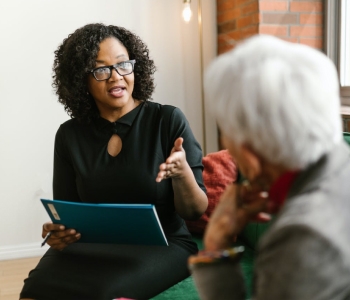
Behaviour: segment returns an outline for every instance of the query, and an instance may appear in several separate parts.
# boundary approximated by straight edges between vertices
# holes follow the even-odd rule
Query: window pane
[[[350,0],[341,0],[341,24],[340,55],[340,80],[341,86],[350,86]]]

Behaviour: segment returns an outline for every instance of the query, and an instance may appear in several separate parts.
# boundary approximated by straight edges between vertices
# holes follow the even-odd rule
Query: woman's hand
[[[49,239],[48,239],[46,243],[52,248],[56,249],[57,250],[62,250],[68,245],[76,241],[81,237],[80,233],[77,233],[76,230],[72,229],[65,229],[64,225],[58,224],[54,224],[50,222],[48,222],[43,225],[42,236],[44,239],[48,233],[51,232],[51,235]]]
[[[170,178],[177,178],[183,176],[184,171],[191,171],[186,160],[186,155],[184,150],[182,146],[183,142],[183,138],[180,137],[175,140],[174,145],[171,151],[170,156],[165,160],[167,161],[159,166],[159,173],[155,181],[160,182],[165,179]]]
[[[183,142],[183,138],[180,137],[175,140],[174,145],[169,156],[164,163],[159,166],[159,172],[156,181],[160,182],[165,179],[172,178],[172,185],[174,193],[174,203],[177,213],[183,218],[189,220],[198,219],[206,210],[208,203],[207,197],[202,189],[198,185],[191,168],[186,159],[186,154],[184,149],[182,146]]]
[[[266,192],[258,188],[258,186],[250,186],[230,184],[222,195],[219,202],[211,216],[204,235],[204,245],[206,250],[211,251],[220,250],[231,246],[237,234],[241,232],[245,226],[250,221],[269,221],[271,217],[263,212],[266,211],[268,204],[268,196]]]

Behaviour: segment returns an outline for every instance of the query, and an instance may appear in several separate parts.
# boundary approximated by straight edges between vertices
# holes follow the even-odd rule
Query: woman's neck
[[[117,108],[112,110],[104,111],[100,111],[100,116],[105,119],[111,122],[115,122],[122,117],[137,107],[141,102],[141,101],[134,99],[131,101],[126,105],[120,108]]]

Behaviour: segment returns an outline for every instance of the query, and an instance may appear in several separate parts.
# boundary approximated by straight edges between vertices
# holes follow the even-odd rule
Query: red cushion
[[[213,211],[227,185],[235,181],[237,176],[237,171],[236,166],[231,156],[227,150],[223,150],[211,153],[203,157],[202,163],[204,164],[203,177],[204,184],[207,190],[208,203],[208,207],[204,214],[201,217],[201,218],[195,221],[186,221],[186,223],[190,232],[196,234],[203,234],[211,214]]]

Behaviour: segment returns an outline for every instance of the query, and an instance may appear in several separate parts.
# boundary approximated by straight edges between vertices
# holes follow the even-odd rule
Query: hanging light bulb
[[[184,0],[184,7],[182,13],[183,18],[186,23],[188,23],[190,20],[192,16],[192,13],[190,5],[191,0]]]

